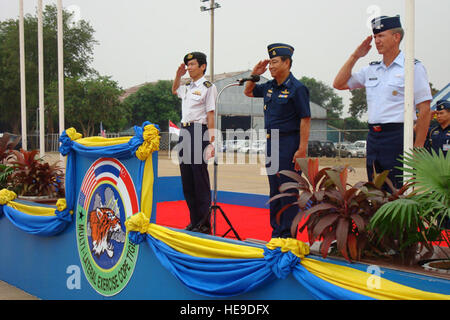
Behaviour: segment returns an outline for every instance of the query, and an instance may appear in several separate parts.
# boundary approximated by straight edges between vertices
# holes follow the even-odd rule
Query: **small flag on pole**
[[[106,138],[106,133],[103,127],[102,122],[100,122],[100,133],[102,137]]]
[[[169,122],[169,133],[174,134],[178,136],[179,136],[180,130],[170,119]]]

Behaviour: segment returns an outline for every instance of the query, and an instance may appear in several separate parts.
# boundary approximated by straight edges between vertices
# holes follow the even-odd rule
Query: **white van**
[[[353,143],[355,147],[360,148],[364,148],[365,150],[366,146],[366,140],[358,140]]]
[[[353,145],[356,149],[356,151],[357,157],[361,157],[362,158],[366,157],[366,141],[364,140],[358,140],[354,142]]]

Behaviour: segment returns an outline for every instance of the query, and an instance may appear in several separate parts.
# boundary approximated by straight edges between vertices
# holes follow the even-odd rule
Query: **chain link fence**
[[[323,137],[323,132],[326,132],[327,141],[320,141],[323,146],[327,142],[331,142],[336,149],[335,156],[342,156],[340,150],[340,145],[349,145],[353,144],[357,141],[365,141],[367,137],[368,129],[352,129],[348,130],[338,129],[330,129],[328,130],[311,130],[311,133],[316,132],[321,132]],[[171,134],[168,132],[160,132],[160,151],[167,151],[172,150],[174,146],[178,143],[178,136]],[[46,152],[58,152],[59,146],[59,134],[45,134],[45,144]],[[252,145],[252,139],[262,141],[260,134],[258,138],[252,138],[251,135],[244,133],[241,138],[240,135],[230,135],[230,131],[222,131],[223,140],[223,144],[222,148],[226,147],[230,143],[226,141],[226,137],[236,140],[250,140],[250,145]],[[28,150],[39,149],[39,134],[29,134],[27,143],[28,147]],[[106,138],[113,138],[125,136],[130,136],[130,134],[126,132],[113,133],[106,133]],[[233,151],[239,152],[239,148]]]

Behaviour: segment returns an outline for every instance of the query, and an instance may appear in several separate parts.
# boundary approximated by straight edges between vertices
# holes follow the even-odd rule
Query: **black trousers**
[[[195,227],[203,225],[210,226],[211,189],[209,175],[207,167],[207,163],[204,159],[204,153],[206,148],[209,144],[209,138],[206,125],[198,124],[192,124],[189,126],[181,128],[178,146],[179,150],[179,162],[183,191],[185,199],[189,208],[191,225]]]

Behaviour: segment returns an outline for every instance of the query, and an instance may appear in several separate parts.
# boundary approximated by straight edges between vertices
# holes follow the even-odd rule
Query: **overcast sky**
[[[256,62],[267,57],[267,45],[274,42],[286,42],[295,48],[292,71],[297,78],[304,76],[313,77],[331,86],[335,75],[348,57],[362,40],[371,33],[367,23],[375,16],[400,14],[403,25],[405,24],[405,0],[275,0],[216,0],[222,6],[215,11],[215,74],[252,69]],[[184,55],[190,51],[204,51],[210,57],[210,14],[199,10],[201,5],[209,6],[209,2],[203,3],[198,0],[153,1],[149,0],[63,0],[63,7],[72,9],[77,17],[89,21],[95,30],[95,37],[99,42],[95,49],[93,67],[103,75],[109,75],[124,89],[147,81],[166,80],[172,79]],[[438,89],[442,89],[450,80],[450,0],[415,0],[416,18],[415,55],[426,67],[430,82]],[[0,20],[19,17],[19,0],[0,0]],[[370,53],[356,64],[356,70],[379,58],[374,45]],[[25,13],[36,13],[37,0],[24,0]],[[339,92],[347,105],[350,94]],[[56,0],[43,0],[44,4],[56,3]],[[263,75],[270,78],[270,72]]]

